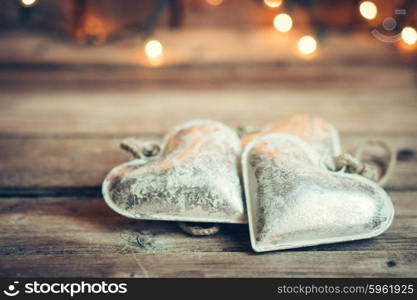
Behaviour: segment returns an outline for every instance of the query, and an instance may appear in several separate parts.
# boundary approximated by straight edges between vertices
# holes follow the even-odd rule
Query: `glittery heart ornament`
[[[241,150],[240,141],[234,130],[219,122],[204,120],[194,120],[177,127],[167,134],[163,140],[160,154],[154,158],[142,159],[135,159],[115,167],[104,180],[102,189],[105,201],[115,211],[125,216],[137,219],[168,220],[175,221],[200,222],[247,223],[239,175],[239,158]]]
[[[379,235],[389,227],[393,219],[394,209],[391,201],[383,189],[373,182],[358,175],[330,171],[322,164],[322,156],[312,144],[294,135],[283,133],[271,133],[256,137],[247,144],[242,155],[242,165],[251,241],[253,249],[258,252],[286,249],[308,246],[369,238]]]

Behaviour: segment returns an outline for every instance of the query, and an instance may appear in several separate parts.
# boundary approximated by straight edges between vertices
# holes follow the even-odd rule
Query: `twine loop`
[[[396,164],[396,152],[392,146],[386,142],[381,140],[368,140],[361,143],[357,148],[354,156],[347,153],[343,153],[339,155],[334,157],[334,160],[336,171],[344,169],[345,172],[353,174],[358,174],[366,178],[376,182],[381,186],[384,186],[392,174]],[[385,167],[385,171],[381,175],[377,167],[363,162],[363,154],[368,146],[377,146],[385,150],[388,157],[388,161]]]
[[[246,125],[246,126],[241,125],[243,126],[238,126],[236,129],[237,134],[240,138],[248,136],[248,135],[256,133],[260,131],[260,130],[258,127]]]
[[[122,149],[132,154],[134,158],[139,158],[137,159],[148,157],[152,157],[157,156],[160,152],[160,146],[156,144],[152,143],[142,143],[138,140],[134,138],[130,138],[123,140],[120,145]]]
[[[221,226],[219,224],[191,223],[181,222],[177,222],[178,226],[185,232],[193,236],[207,236],[212,235],[220,231]]]

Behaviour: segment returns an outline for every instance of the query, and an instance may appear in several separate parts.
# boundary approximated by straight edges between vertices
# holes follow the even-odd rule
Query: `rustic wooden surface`
[[[328,53],[334,53],[329,60],[322,58],[317,61],[270,64],[255,61],[247,65],[236,63],[175,66],[149,70],[138,67],[104,65],[100,63],[82,67],[78,65],[72,68],[67,63],[18,64],[0,60],[0,276],[110,276],[143,277],[332,277],[337,276],[392,277],[417,276],[417,103],[416,75],[412,67],[400,62],[391,48],[371,48],[376,55],[368,60],[363,57],[372,52],[368,47],[359,48],[345,41],[341,48],[336,39]],[[174,223],[130,220],[116,214],[106,206],[100,195],[100,184],[107,171],[130,157],[118,148],[119,140],[128,136],[157,140],[171,126],[193,118],[208,118],[222,121],[232,126],[243,124],[260,125],[295,113],[310,113],[330,121],[340,129],[345,150],[353,150],[358,143],[369,138],[385,139],[398,149],[398,165],[387,185],[387,190],[394,201],[396,212],[393,224],[387,232],[374,239],[261,254],[251,252],[247,225],[228,225],[217,235],[204,238],[193,238],[182,233]],[[338,53],[349,53],[349,59],[335,59]]]

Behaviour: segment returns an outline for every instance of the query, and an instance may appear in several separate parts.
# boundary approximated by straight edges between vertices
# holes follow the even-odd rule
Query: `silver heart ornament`
[[[246,145],[242,157],[242,167],[248,215],[251,243],[254,250],[258,252],[286,249],[369,238],[379,235],[389,227],[393,219],[394,209],[391,201],[383,189],[373,182],[358,175],[330,171],[322,163],[322,155],[316,150],[321,148],[294,135],[283,133],[269,133],[254,138]]]
[[[109,172],[103,183],[102,190],[105,201],[115,211],[125,216],[137,219],[164,220],[194,222],[246,223],[247,219],[239,176],[239,170],[241,147],[240,140],[235,131],[221,123],[207,120],[193,120],[185,123],[175,128],[163,138],[160,155],[147,159],[134,159],[118,166]]]

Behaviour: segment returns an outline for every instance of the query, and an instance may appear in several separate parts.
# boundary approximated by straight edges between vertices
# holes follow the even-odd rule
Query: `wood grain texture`
[[[132,253],[175,253],[212,252],[252,252],[250,245],[247,225],[225,225],[220,233],[209,237],[199,238],[191,237],[183,233],[174,222],[143,221],[128,219],[113,212],[104,202],[101,198],[73,198],[60,197],[58,198],[4,198],[0,200],[0,256],[55,255],[115,254]],[[291,252],[306,251],[332,252],[345,251],[408,251],[417,250],[417,208],[416,204],[417,192],[394,192],[390,194],[395,204],[396,212],[393,224],[384,234],[375,238],[360,241],[310,247],[296,250]]]
[[[273,89],[280,88],[284,90],[293,89],[318,89],[331,91],[336,89],[340,89],[348,91],[367,90],[371,87],[375,89],[397,89],[402,90],[408,87],[414,80],[413,73],[402,65],[394,62],[394,66],[381,66],[365,65],[359,61],[351,65],[334,65],[330,64],[318,65],[307,63],[298,66],[282,62],[252,63],[218,63],[196,67],[191,65],[151,69],[128,65],[121,66],[108,64],[92,65],[87,68],[83,65],[39,64],[17,64],[0,65],[0,89],[10,92],[21,91],[42,91],[55,92],[65,90],[76,92],[83,91],[98,92],[120,90],[147,90],[176,89],[180,88],[194,90],[234,88],[241,89]]]
[[[95,255],[11,256],[2,258],[2,266],[0,270],[0,276],[33,277],[59,276],[70,277],[321,277],[410,277],[415,276],[417,256],[415,251],[345,251],[341,252],[281,252],[261,254],[245,253],[164,253],[152,254],[138,253]],[[395,263],[394,267],[389,266]]]
[[[0,134],[9,136],[20,135],[46,135],[103,134],[107,135],[124,134],[162,134],[172,127],[188,120],[200,118],[218,120],[233,126],[249,124],[259,126],[271,121],[284,118],[297,113],[309,113],[329,121],[341,131],[372,132],[417,133],[417,127],[417,103],[414,89],[405,84],[403,89],[387,89],[359,90],[348,86],[331,91],[324,85],[319,89],[248,89],[200,90],[157,90],[122,92],[111,91],[95,92],[86,92],[10,93],[3,94],[0,103]]]

